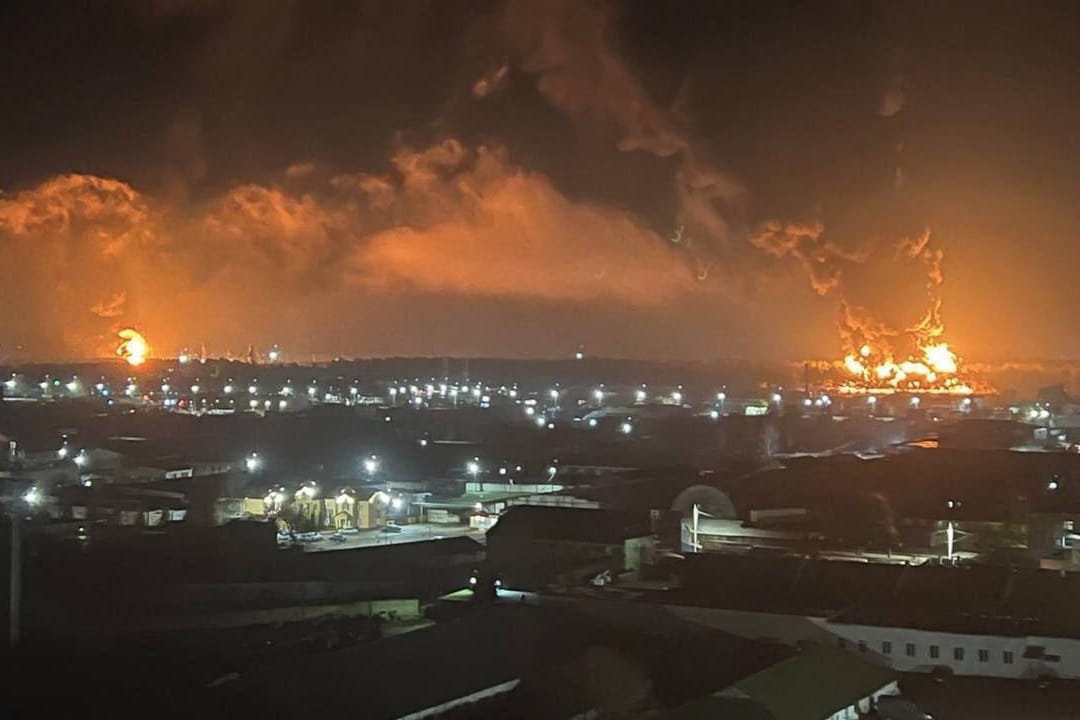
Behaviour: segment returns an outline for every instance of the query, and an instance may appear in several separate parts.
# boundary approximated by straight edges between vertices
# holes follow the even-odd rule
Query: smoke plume
[[[683,245],[701,268],[729,249],[733,225],[740,222],[746,193],[741,183],[708,161],[700,144],[695,142],[672,111],[657,106],[611,44],[612,25],[609,5],[563,0],[540,2],[533,0],[508,0],[500,24],[503,37],[521,70],[535,77],[538,91],[555,107],[576,122],[610,128],[618,149],[627,152],[641,151],[663,158],[676,157],[680,164],[675,179],[675,225],[682,228]]]
[[[285,185],[246,183],[196,203],[150,196],[121,181],[88,175],[66,175],[0,198],[0,263],[19,270],[2,289],[5,334],[37,356],[108,354],[115,330],[128,324],[169,339],[212,322],[232,323],[237,344],[248,342],[247,328],[291,322],[303,297],[330,317],[346,305],[404,293],[433,293],[559,301],[593,301],[646,306],[668,301],[693,289],[692,273],[664,239],[623,211],[568,199],[545,177],[516,167],[501,147],[469,147],[450,139],[422,148],[401,147],[391,156],[387,173],[327,174],[313,165],[298,165],[285,173]]]

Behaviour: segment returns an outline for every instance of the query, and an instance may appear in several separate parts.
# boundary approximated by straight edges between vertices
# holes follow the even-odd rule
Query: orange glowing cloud
[[[431,156],[399,158],[398,166],[404,170],[398,202],[410,208],[410,220],[374,234],[353,253],[350,268],[357,283],[383,292],[404,288],[433,292],[465,292],[470,294],[520,296],[559,300],[608,299],[624,303],[655,304],[689,290],[693,277],[677,252],[667,247],[661,238],[625,213],[608,208],[570,201],[556,190],[547,179],[509,166],[503,153],[482,148],[467,158],[452,145]],[[433,168],[452,168],[456,162],[461,170],[441,178]]]
[[[325,181],[307,172],[303,176],[305,193],[274,185],[245,183],[194,205],[156,200],[117,180],[83,175],[62,176],[15,194],[0,196],[0,262],[24,270],[0,291],[3,344],[30,346],[37,357],[113,354],[117,330],[132,326],[144,328],[166,346],[188,333],[216,332],[234,335],[237,347],[277,337],[291,325],[304,326],[313,315],[333,317],[351,302],[377,302],[380,297],[413,293],[644,305],[671,302],[684,293],[701,292],[682,248],[672,246],[626,211],[567,199],[545,177],[516,167],[501,149],[471,148],[451,139],[423,149],[403,148],[393,155],[387,174],[342,174]]]
[[[32,189],[0,197],[0,265],[13,269],[0,290],[3,307],[0,316],[4,329],[1,344],[34,347],[43,356],[67,353],[98,354],[111,351],[112,323],[124,313],[138,292],[140,266],[155,257],[162,236],[157,217],[149,201],[129,185],[117,180],[86,175],[65,175],[50,179]]]

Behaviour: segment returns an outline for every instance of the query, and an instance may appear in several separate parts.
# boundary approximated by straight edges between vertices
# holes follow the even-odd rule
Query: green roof
[[[896,673],[888,668],[861,659],[847,651],[822,645],[807,645],[796,655],[739,682],[734,687],[761,705],[776,720],[821,720],[865,697],[869,696],[897,679]]]

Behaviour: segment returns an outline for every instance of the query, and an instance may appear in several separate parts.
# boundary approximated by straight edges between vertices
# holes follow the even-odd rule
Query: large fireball
[[[117,333],[120,340],[115,353],[133,366],[141,365],[147,359],[149,352],[149,345],[144,336],[132,328],[124,328]]]

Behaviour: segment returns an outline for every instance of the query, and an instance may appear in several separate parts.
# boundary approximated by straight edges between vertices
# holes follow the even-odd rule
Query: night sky
[[[969,360],[1079,358],[1080,158],[1080,5],[1067,2],[579,2],[187,0],[8,2],[0,12],[0,360],[108,355],[116,329],[131,325],[145,332],[159,355],[204,345],[213,354],[279,344],[296,360],[316,355],[433,354],[567,357],[581,344],[592,354],[670,359],[839,357],[845,349],[836,328],[842,304],[902,335],[937,298],[951,346]],[[941,283],[926,278],[941,251]],[[922,238],[922,254],[905,252]]]

